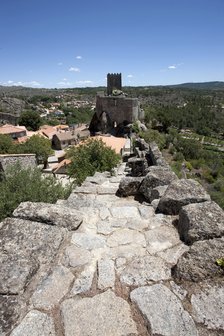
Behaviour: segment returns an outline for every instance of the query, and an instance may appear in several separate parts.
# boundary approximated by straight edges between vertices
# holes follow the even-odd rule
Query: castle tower
[[[107,77],[107,94],[108,96],[111,95],[113,90],[122,90],[122,84],[121,77],[121,73],[117,73],[109,74],[108,72]]]

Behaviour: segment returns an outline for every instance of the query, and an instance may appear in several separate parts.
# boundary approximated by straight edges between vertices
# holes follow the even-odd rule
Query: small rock
[[[124,229],[118,229],[117,231],[113,232],[109,238],[107,240],[107,245],[110,247],[115,247],[120,245],[124,245],[131,244],[133,243],[143,247],[147,246],[146,245],[146,243],[145,238],[143,234],[139,232],[134,230]]]
[[[81,266],[88,264],[91,260],[91,254],[88,250],[80,248],[77,247],[73,245],[68,245],[70,246],[66,247],[62,261],[65,266],[73,267],[73,268]]]
[[[173,292],[180,300],[184,300],[185,296],[186,298],[187,292],[183,287],[177,285],[174,281],[170,281],[171,288]]]
[[[140,219],[140,215],[137,207],[135,206],[127,206],[123,205],[125,206],[114,206],[110,208],[111,213],[114,218],[133,218]]]
[[[44,309],[52,309],[63,297],[67,293],[72,282],[74,277],[72,273],[66,268],[62,266],[57,266],[49,276],[45,278],[37,288],[31,298],[31,301],[35,308]]]
[[[183,254],[189,250],[189,247],[184,244],[179,244],[177,245],[172,247],[164,251],[158,252],[157,255],[158,256],[160,257],[168,263],[172,265],[172,266],[176,265],[179,259]]]
[[[165,261],[158,257],[154,256],[145,256],[139,257],[133,259],[125,268],[121,273],[120,280],[124,283],[130,286],[134,285],[137,286],[142,286],[153,283],[151,281],[157,281],[170,279],[171,275],[171,271],[169,266],[165,262]]]
[[[143,204],[139,205],[139,210],[140,214],[143,219],[148,219],[154,216],[155,212],[152,206],[148,205],[141,205]]]
[[[29,335],[36,336],[52,336],[56,335],[55,330],[54,323],[52,318],[46,314],[36,310],[31,310],[25,317],[19,325],[14,329],[10,335],[11,336],[31,336]]]
[[[91,289],[95,271],[95,265],[91,265],[87,267],[86,267],[82,273],[78,276],[74,283],[74,285],[71,291],[72,294],[75,295],[87,292],[88,291]]]
[[[81,336],[85,335],[98,336],[112,335],[121,336],[138,335],[136,326],[131,316],[131,311],[127,302],[121,298],[116,296],[112,291],[108,290],[91,298],[84,298],[78,301],[73,299],[69,299],[63,302],[61,309],[64,327],[65,336]]]
[[[174,227],[164,226],[160,226],[156,228],[145,232],[145,236],[147,245],[147,250],[150,254],[154,254],[160,251],[162,251],[172,247],[180,243],[179,236],[177,231]]]
[[[89,250],[105,247],[105,238],[95,235],[88,233],[74,233],[72,236],[72,243],[79,247]]]
[[[115,275],[114,264],[113,260],[109,259],[102,259],[98,261],[98,288],[101,289],[114,288],[115,282]]]
[[[197,330],[193,320],[186,310],[184,310],[182,305],[180,301],[168,288],[161,284],[157,284],[155,285],[138,288],[132,291],[130,295],[132,302],[135,302],[142,313],[148,322],[148,326],[152,333],[152,335],[169,336],[173,335],[178,336],[184,336],[188,335],[193,336],[198,336]]]

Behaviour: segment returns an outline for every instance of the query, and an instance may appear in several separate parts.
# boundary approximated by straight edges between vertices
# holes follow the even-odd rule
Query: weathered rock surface
[[[204,279],[216,277],[224,275],[224,271],[221,267],[216,264],[216,260],[220,258],[224,255],[224,238],[214,238],[214,239],[196,242],[190,247],[189,251],[182,255],[173,270],[173,273],[175,277],[181,280],[198,281],[204,280]]]
[[[152,189],[151,191],[150,202],[155,201],[153,200],[159,199],[164,195],[166,190],[167,190],[168,185],[162,185],[164,186],[159,186]]]
[[[143,177],[128,177],[129,176],[122,178],[122,180],[120,182],[118,191],[120,195],[125,197],[128,196],[135,195],[138,193],[139,187],[143,179]]]
[[[69,230],[75,230],[79,227],[83,220],[82,214],[77,210],[73,210],[69,208],[52,204],[42,203],[26,202],[22,202],[13,213],[13,216],[16,217],[22,218],[53,225],[66,228]]]
[[[159,212],[172,215],[177,215],[183,206],[193,203],[198,203],[208,201],[210,200],[210,196],[208,194],[198,182],[194,180],[190,179],[183,179],[179,180],[174,180],[168,187],[165,193],[160,200],[158,207]]]
[[[66,247],[62,261],[65,266],[69,266],[73,268],[79,267],[88,264],[91,260],[91,254],[88,250],[76,247],[75,245],[70,245]]]
[[[64,327],[65,336],[84,336],[82,335],[101,336],[109,335],[120,336],[138,335],[135,323],[132,318],[130,308],[127,302],[121,298],[116,296],[112,291],[108,290],[109,291],[97,295],[92,298],[85,298],[79,301],[72,299],[64,301],[61,308]]]
[[[117,231],[113,232],[109,238],[107,240],[107,245],[110,247],[115,247],[120,245],[124,245],[131,244],[133,243],[138,245],[139,246],[145,247],[146,245],[145,237],[144,237],[143,233],[138,232],[138,231],[127,229],[118,229]]]
[[[8,335],[8,333],[16,323],[19,318],[21,313],[23,313],[26,308],[26,303],[21,300],[18,295],[0,295],[0,335],[3,336]]]
[[[149,254],[154,254],[172,247],[180,243],[180,242],[177,230],[174,227],[170,226],[160,226],[160,227],[153,229],[150,230],[145,232],[145,236],[147,245],[146,247]]]
[[[52,336],[56,335],[55,330],[54,323],[52,318],[46,314],[36,310],[31,310],[25,317],[19,325],[19,326],[14,329],[10,335],[11,336],[31,336],[29,335],[36,336]]]
[[[24,290],[34,274],[36,273],[40,265],[51,262],[53,260],[64,237],[64,233],[63,229],[21,219],[17,219],[7,218],[2,223],[2,227],[0,231],[0,240],[1,244],[0,251],[0,261],[1,265],[0,274],[0,292],[6,294],[17,294]]]
[[[149,168],[149,172],[147,174],[144,178],[142,182],[139,190],[150,203],[151,193],[152,189],[156,188],[155,187],[167,185],[171,183],[173,181],[177,179],[177,177],[174,172],[171,171],[171,169],[165,167],[157,166],[153,166]]]
[[[182,305],[180,301],[168,288],[160,284],[156,284],[156,285],[138,288],[132,291],[130,296],[132,301],[136,303],[141,312],[145,317],[148,323],[148,326],[152,333],[152,335],[171,336],[184,336],[188,335],[192,336],[196,336],[198,335],[196,327],[193,320],[186,310],[184,310]]]
[[[57,266],[50,275],[45,278],[39,285],[31,298],[32,303],[35,308],[44,309],[48,310],[53,308],[63,297],[67,293],[71,283],[72,283],[74,276],[66,267],[62,266]]]
[[[75,281],[72,289],[71,292],[72,295],[75,295],[87,292],[91,289],[92,284],[94,276],[95,270],[95,265],[93,264],[94,265],[86,266],[84,270],[81,274],[79,274]]]
[[[156,255],[160,257],[168,263],[174,266],[175,265],[176,265],[179,259],[183,254],[189,250],[189,247],[184,244],[179,244],[172,247],[162,251],[158,252]]]
[[[191,302],[193,310],[193,315],[196,321],[204,324],[210,329],[220,329],[224,330],[224,285],[219,284],[221,285],[206,286],[199,292],[197,294],[193,294],[191,298]]]
[[[91,250],[104,247],[105,245],[105,240],[103,237],[95,235],[88,233],[77,233],[79,232],[72,234],[72,243],[79,247],[89,250]]]
[[[202,202],[204,203],[191,204],[184,206],[181,210],[179,214],[178,229],[180,236],[181,240],[190,245],[194,242],[199,240],[203,240],[215,238],[218,238],[224,235],[224,211],[214,202]]]
[[[101,289],[114,288],[115,284],[115,273],[114,262],[113,260],[104,258],[98,261],[98,288]]]
[[[154,281],[166,280],[171,277],[171,273],[170,268],[165,261],[158,257],[154,256],[144,256],[140,257],[134,258],[132,262],[125,267],[121,274],[120,278],[121,282],[126,284],[130,286],[134,285],[137,286],[142,286],[150,284]]]

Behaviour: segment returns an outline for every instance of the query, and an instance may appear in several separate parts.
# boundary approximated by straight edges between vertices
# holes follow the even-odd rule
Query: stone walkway
[[[125,174],[125,164],[121,164],[115,176],[111,177],[106,173],[101,174],[97,173],[92,177],[88,177],[81,187],[77,187],[66,201],[58,201],[57,206],[66,209],[71,216],[70,210],[77,210],[77,217],[70,226],[74,229],[73,223],[77,229],[66,234],[53,265],[47,274],[43,273],[34,290],[30,292],[29,302],[26,312],[10,335],[15,336],[46,336],[50,335],[65,336],[118,336],[143,335],[186,336],[223,335],[224,323],[218,311],[215,325],[209,327],[218,331],[206,330],[204,324],[212,323],[206,305],[206,300],[201,299],[204,294],[194,295],[174,282],[171,275],[171,269],[189,248],[180,241],[177,231],[173,224],[176,217],[159,214],[155,214],[153,206],[142,204],[132,198],[119,198],[116,194],[120,180]],[[206,294],[214,297],[215,292]],[[17,216],[22,217],[17,209]]]

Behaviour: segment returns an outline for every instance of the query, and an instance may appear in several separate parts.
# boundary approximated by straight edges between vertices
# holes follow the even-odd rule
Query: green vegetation
[[[71,124],[86,123],[90,123],[91,120],[94,112],[92,111],[90,107],[82,107],[78,108],[68,107],[63,107],[62,105],[62,109],[66,117],[66,124],[71,125]]]
[[[223,268],[224,268],[224,258],[221,258],[216,260],[217,265]]]
[[[76,147],[71,148],[67,153],[68,158],[72,161],[68,168],[68,174],[76,179],[77,184],[81,184],[87,176],[92,176],[96,171],[100,172],[107,171],[111,172],[114,167],[119,163],[120,159],[120,155],[116,154],[114,150],[107,146],[100,140],[91,139],[86,142]]]
[[[10,216],[16,207],[22,202],[29,201],[36,202],[40,202],[55,203],[59,199],[63,199],[68,197],[71,191],[71,186],[67,188],[63,187],[61,183],[57,182],[55,178],[51,176],[43,177],[39,169],[22,169],[18,163],[17,165],[9,167],[6,171],[4,175],[1,175],[0,184],[0,221],[6,217]]]
[[[29,153],[36,154],[36,158],[38,163],[44,163],[46,166],[47,159],[49,155],[53,154],[53,150],[51,148],[51,141],[45,138],[38,135],[34,135],[28,139],[25,143],[19,144],[14,143],[12,139],[7,135],[0,135],[0,154],[14,154]]]
[[[33,131],[37,131],[41,125],[41,118],[39,114],[35,111],[29,110],[22,112],[19,119],[19,124],[24,126],[29,130]]]

